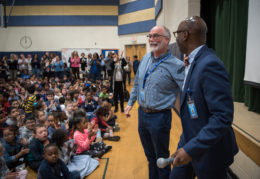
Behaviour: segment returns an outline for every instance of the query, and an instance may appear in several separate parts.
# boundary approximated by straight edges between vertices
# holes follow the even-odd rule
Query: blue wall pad
[[[120,35],[136,33],[145,32],[149,32],[151,28],[155,26],[156,25],[156,21],[154,20],[149,20],[147,21],[138,22],[134,23],[128,24],[118,26],[118,34]]]
[[[148,9],[149,8],[153,8],[154,6],[154,0],[139,0],[125,4],[119,6],[119,12],[118,14],[120,15],[128,13],[133,12],[140,10]]]
[[[157,18],[162,9],[162,5],[163,1],[162,0],[158,0],[155,6],[155,20]]]
[[[93,26],[91,25],[96,26],[94,25],[101,26],[117,26],[118,24],[118,17],[116,16],[10,16],[9,23],[8,21],[8,26]]]
[[[16,0],[15,3],[15,5],[119,5],[119,0]],[[12,0],[7,0],[7,5],[11,5],[12,4]]]

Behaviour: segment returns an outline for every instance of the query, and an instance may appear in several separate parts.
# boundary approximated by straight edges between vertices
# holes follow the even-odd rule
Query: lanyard
[[[159,65],[169,57],[172,55],[170,54],[168,55],[155,64],[148,72],[147,71],[144,77],[143,88],[144,89],[146,81],[148,77]]]

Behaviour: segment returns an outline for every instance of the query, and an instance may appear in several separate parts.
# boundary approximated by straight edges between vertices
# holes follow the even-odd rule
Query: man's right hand
[[[130,112],[132,108],[132,106],[127,105],[125,108],[125,114],[127,118],[130,117]]]

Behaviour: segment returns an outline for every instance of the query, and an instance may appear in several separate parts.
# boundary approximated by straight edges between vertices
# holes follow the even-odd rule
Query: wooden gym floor
[[[121,128],[119,132],[115,132],[114,135],[118,135],[122,138],[119,142],[105,141],[106,144],[112,145],[112,150],[105,154],[100,161],[99,167],[91,174],[84,178],[93,179],[148,179],[148,164],[140,141],[138,133],[138,114],[137,110],[139,105],[136,103],[132,109],[130,118],[125,117],[124,113],[118,112],[116,114],[118,117],[117,121],[120,127]],[[237,132],[236,125],[244,129],[249,133],[256,139],[260,140],[259,131],[260,130],[259,121],[260,115],[249,111],[243,104],[238,103],[234,103],[235,110],[234,119],[234,129],[239,146],[252,160],[257,158],[256,163],[260,163],[260,158],[255,156],[256,151],[259,151],[259,141],[254,141],[253,143],[258,145],[257,150],[252,150],[252,148],[248,151],[243,149],[245,144],[242,143]],[[170,137],[170,154],[173,154],[175,152],[182,130],[181,122],[179,118],[173,110],[172,119],[172,123]],[[29,172],[28,179],[33,179],[37,178],[37,174],[28,168]],[[250,137],[246,137],[245,141],[251,141]],[[128,86],[128,91],[131,92],[131,87],[133,86]],[[250,153],[254,153],[253,157],[251,158]]]
[[[120,131],[113,134],[118,135],[122,138],[119,142],[103,141],[107,144],[112,145],[112,150],[103,156],[103,158],[109,158],[109,159],[106,171],[105,170],[106,163],[108,159],[101,159],[100,165],[91,175],[86,178],[91,179],[103,179],[104,176],[107,179],[148,179],[148,164],[141,144],[138,132],[138,114],[137,110],[139,105],[136,102],[131,112],[131,117],[126,119],[124,113],[118,112],[116,114],[118,117],[117,121],[120,127]],[[173,111],[173,116],[171,133],[170,140],[170,154],[174,153],[176,148],[182,131],[181,124],[180,120]],[[131,92],[132,86],[128,87],[128,91]]]
[[[136,103],[132,109],[130,118],[125,117],[124,113],[118,112],[116,114],[118,118],[117,121],[120,127],[120,131],[113,134],[118,135],[122,138],[119,142],[114,142],[105,140],[104,142],[107,144],[112,145],[112,150],[105,154],[100,161],[99,167],[91,174],[84,178],[93,179],[148,179],[148,164],[140,141],[137,126],[138,128],[138,114],[137,110],[139,105]],[[173,116],[171,133],[170,140],[170,154],[173,154],[177,146],[179,139],[179,137],[182,131],[181,124],[180,120],[173,111]],[[29,169],[28,179],[34,179],[37,177],[36,173]],[[131,87],[133,86],[128,86],[128,91],[131,92]]]

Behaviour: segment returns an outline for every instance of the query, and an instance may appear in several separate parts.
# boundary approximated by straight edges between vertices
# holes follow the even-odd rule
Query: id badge
[[[140,101],[145,102],[145,92],[142,90],[141,90],[139,95],[140,99]]]
[[[189,112],[191,119],[197,119],[198,117],[198,116],[195,104],[193,100],[189,100],[187,103]]]

